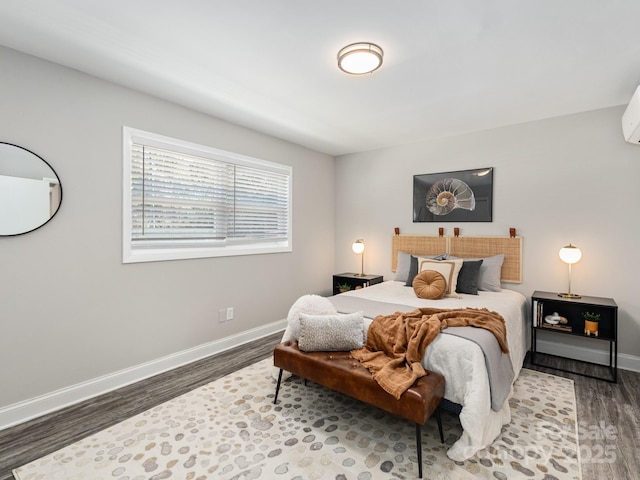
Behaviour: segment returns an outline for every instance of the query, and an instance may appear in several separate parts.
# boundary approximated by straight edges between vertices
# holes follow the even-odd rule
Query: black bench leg
[[[416,424],[416,436],[417,454],[418,460],[419,478],[422,478],[422,454],[421,435],[422,437],[421,430],[421,425],[417,423]]]
[[[438,407],[435,412],[438,427],[441,441],[441,443],[444,443],[444,440],[442,422],[440,408]]]
[[[275,395],[273,404],[276,404],[277,399],[281,383],[283,373],[283,369],[280,369],[277,383]]]
[[[421,425],[416,422],[416,436],[417,454],[418,462],[419,478],[422,478],[423,473],[422,470],[422,458]],[[444,438],[443,434],[442,421],[440,412],[440,408],[438,407],[435,412],[438,427],[441,441],[441,443],[444,443]]]

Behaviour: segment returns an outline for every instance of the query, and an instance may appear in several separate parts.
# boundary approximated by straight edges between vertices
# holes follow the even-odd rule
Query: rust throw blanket
[[[383,389],[398,399],[420,377],[427,374],[421,363],[426,348],[442,330],[450,326],[473,326],[487,329],[493,333],[498,341],[502,352],[508,353],[505,322],[500,314],[484,309],[465,308],[459,309],[418,308],[414,311],[383,316],[377,316],[369,327],[365,346],[350,353],[352,357],[359,360],[370,372]]]

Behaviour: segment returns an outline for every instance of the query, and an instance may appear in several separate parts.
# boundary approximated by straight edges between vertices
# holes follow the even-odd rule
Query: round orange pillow
[[[430,299],[441,299],[445,295],[446,289],[446,280],[442,274],[433,270],[424,270],[415,277],[412,284],[414,291],[419,298]]]

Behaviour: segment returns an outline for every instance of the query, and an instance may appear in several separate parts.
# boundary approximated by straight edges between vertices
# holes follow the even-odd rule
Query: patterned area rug
[[[271,375],[273,361],[269,358],[197,389],[15,470],[16,480],[64,480],[97,479],[140,480],[182,479],[189,480],[222,479],[278,479],[303,480],[320,479],[353,480],[418,478],[414,425],[314,384],[294,377],[283,383],[277,405],[273,405],[275,382]],[[581,479],[577,441],[575,395],[572,380],[524,369],[516,383],[515,396],[511,399],[512,419],[492,445],[464,463],[448,460],[446,449],[460,436],[461,428],[456,415],[442,413],[446,445],[440,443],[435,419],[431,418],[423,429],[424,479]]]

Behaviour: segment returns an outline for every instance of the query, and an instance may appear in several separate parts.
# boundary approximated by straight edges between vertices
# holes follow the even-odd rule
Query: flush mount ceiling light
[[[383,57],[383,50],[375,44],[364,42],[350,44],[338,51],[338,65],[341,70],[349,74],[356,75],[371,73],[376,70],[382,65]]]

